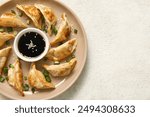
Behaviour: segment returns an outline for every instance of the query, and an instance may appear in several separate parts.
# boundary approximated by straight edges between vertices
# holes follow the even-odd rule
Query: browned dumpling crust
[[[74,58],[73,59],[66,63],[61,64],[57,65],[43,65],[44,68],[48,71],[49,71],[50,74],[55,77],[59,77],[68,76],[73,70],[74,69],[77,62],[77,60],[78,59]]]
[[[8,83],[13,87],[23,96],[24,96],[22,85],[23,85],[23,73],[21,67],[21,65],[19,59],[18,59],[11,65],[14,67],[9,68],[8,73]]]
[[[51,46],[54,46],[61,42],[66,41],[67,40],[69,35],[70,35],[71,29],[71,27],[68,21],[67,16],[64,12],[62,15],[62,21],[57,34],[55,38],[53,38],[55,39],[50,42]]]
[[[0,50],[0,74],[2,74],[2,72],[4,65],[5,65],[8,58],[10,52],[12,48],[13,47],[7,47],[5,48]]]
[[[30,86],[40,90],[43,89],[53,89],[56,87],[51,83],[47,82],[43,74],[43,73],[36,69],[36,67],[34,63],[31,65],[31,68],[29,72],[28,79],[28,83],[29,81]]]
[[[36,27],[40,29],[42,29],[42,20],[40,11],[33,5],[17,5],[16,7],[20,10],[24,12],[33,22],[33,23],[35,26]]]
[[[47,54],[46,56],[49,60],[56,61],[60,61],[71,55],[75,50],[77,46],[77,41],[74,37],[74,39],[72,39],[61,45],[55,48],[51,48]]]
[[[2,15],[0,18],[0,26],[3,27],[11,27],[18,28],[16,27],[25,28],[28,26],[22,22],[16,15],[17,14],[14,14],[10,12],[7,12],[3,14]]]
[[[4,45],[6,41],[10,40],[15,38],[14,34],[5,33],[4,31],[4,33],[0,33],[0,47]]]
[[[50,8],[41,4],[35,4],[35,7],[39,9],[43,16],[44,16],[45,22],[48,28],[47,31],[50,36],[51,36],[52,32],[51,27],[55,25],[57,21],[57,18],[53,10]]]

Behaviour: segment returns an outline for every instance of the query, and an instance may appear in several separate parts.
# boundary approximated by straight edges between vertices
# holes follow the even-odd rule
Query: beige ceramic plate
[[[57,96],[62,93],[66,90],[76,81],[80,74],[84,66],[86,60],[87,52],[87,41],[85,32],[81,23],[75,14],[66,6],[59,1],[51,0],[11,0],[7,2],[0,6],[0,15],[3,13],[12,9],[15,9],[16,4],[29,4],[40,3],[50,7],[54,10],[57,16],[60,17],[63,12],[66,12],[67,15],[69,20],[73,26],[74,28],[78,30],[78,34],[76,35],[71,35],[71,37],[76,37],[78,42],[78,44],[77,49],[75,54],[78,61],[76,66],[71,75],[67,77],[63,78],[52,78],[53,83],[56,85],[56,89],[52,90],[37,92],[34,94],[33,94],[29,91],[30,92],[26,92],[24,97],[20,96],[14,89],[7,84],[7,82],[3,83],[0,84],[0,93],[9,98],[14,99],[51,99]],[[27,76],[30,66],[30,63],[28,63],[21,61],[23,70],[24,76]],[[8,65],[11,63],[13,63],[16,58],[16,56],[14,52],[12,52],[9,58],[7,65]],[[41,69],[40,67],[43,62],[42,60],[37,63],[38,67],[36,68]],[[51,40],[53,37],[49,39]],[[2,48],[4,48],[3,46]],[[13,45],[13,42],[12,43]]]

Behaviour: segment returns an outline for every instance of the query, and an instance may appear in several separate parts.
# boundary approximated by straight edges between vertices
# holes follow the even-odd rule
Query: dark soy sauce
[[[40,55],[45,49],[45,42],[42,36],[39,34],[35,32],[28,32],[26,33],[20,37],[18,45],[18,48],[21,54],[22,52],[23,56],[30,57],[36,57]]]

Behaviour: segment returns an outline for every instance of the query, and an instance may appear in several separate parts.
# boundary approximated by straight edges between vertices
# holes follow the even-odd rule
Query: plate
[[[65,12],[67,15],[69,22],[72,24],[73,28],[77,29],[78,31],[79,32],[75,35],[71,35],[72,39],[73,37],[77,38],[78,44],[75,54],[76,57],[78,62],[75,68],[71,74],[71,75],[68,76],[63,78],[52,78],[52,80],[56,87],[57,88],[53,90],[39,91],[35,92],[34,95],[30,90],[29,92],[25,92],[25,96],[24,97],[20,96],[16,90],[15,90],[10,86],[8,84],[5,80],[5,82],[0,84],[0,93],[5,96],[11,99],[19,99],[32,100],[47,99],[51,99],[57,96],[65,91],[73,85],[81,73],[84,67],[86,61],[87,51],[87,41],[86,34],[82,25],[79,19],[72,10],[65,5],[59,1],[51,0],[36,0],[36,3],[35,0],[11,0],[6,2],[0,6],[0,15],[5,12],[14,9],[16,9],[16,4],[27,4],[29,5],[37,3],[47,6],[51,7],[55,12],[57,17],[61,17],[61,14]],[[24,76],[27,76],[30,66],[30,63],[25,62],[21,60],[22,67]],[[13,50],[7,62],[7,66],[11,63],[13,63],[17,57]],[[37,68],[40,69],[40,65],[43,64],[41,60],[37,63]],[[53,37],[49,37],[50,41]],[[12,44],[14,43],[12,42],[11,42]],[[0,48],[1,49],[4,47]]]

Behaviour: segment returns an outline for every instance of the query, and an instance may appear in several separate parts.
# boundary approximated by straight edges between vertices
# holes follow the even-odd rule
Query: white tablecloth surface
[[[88,56],[86,65],[79,79],[71,88],[64,93],[54,99],[115,99],[150,99],[150,1],[148,0],[60,0],[71,8],[78,15],[80,19],[83,24],[87,34],[88,40]],[[8,99],[1,95],[0,95],[0,99]],[[5,0],[0,0],[1,3]]]

